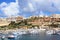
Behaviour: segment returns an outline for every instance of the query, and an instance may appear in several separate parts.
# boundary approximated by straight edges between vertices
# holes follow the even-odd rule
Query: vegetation
[[[57,24],[51,23],[53,24],[49,25],[51,28],[57,28],[59,24]]]
[[[5,29],[9,29],[20,28],[24,27],[31,28],[35,28],[35,27],[39,28],[39,25],[34,25],[30,23],[30,24],[27,22],[31,22],[35,20],[42,19],[42,17],[30,17],[32,18],[22,20],[17,23],[15,21],[11,21],[11,23],[7,26],[2,26],[1,25],[0,30]],[[58,27],[59,24],[55,24],[53,23],[50,25],[49,26],[53,28],[56,27],[54,28]]]

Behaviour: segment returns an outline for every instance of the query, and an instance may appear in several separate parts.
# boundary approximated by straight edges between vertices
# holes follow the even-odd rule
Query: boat
[[[41,28],[38,30],[43,31],[47,30],[40,27]]]
[[[33,29],[35,28],[29,29],[28,30],[31,35],[32,34],[37,34],[41,32],[47,30],[40,27],[40,29],[37,28]]]
[[[58,35],[56,31],[54,30],[50,30],[46,32],[46,34],[53,35]]]
[[[20,35],[27,34],[26,31],[21,30],[21,31],[10,32],[7,34],[7,38],[16,38],[20,36]]]
[[[29,33],[32,34],[38,34],[40,31],[40,29],[28,29]]]
[[[17,38],[19,34],[15,32],[11,32],[13,33],[8,33],[7,36],[8,39],[15,38]]]
[[[27,33],[24,29],[22,32],[21,30],[19,34],[27,34]]]
[[[60,35],[60,31],[59,31],[56,33]]]
[[[4,39],[6,37],[4,36],[0,37]]]
[[[9,35],[7,38],[9,39],[14,38],[16,37],[13,35]]]
[[[0,38],[4,39],[6,36],[4,33],[0,33]]]
[[[53,34],[53,30],[49,30],[45,32],[47,33],[45,34]]]
[[[30,33],[38,33],[38,31],[33,29]]]

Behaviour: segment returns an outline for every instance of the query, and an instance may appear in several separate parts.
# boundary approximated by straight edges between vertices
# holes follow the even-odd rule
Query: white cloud
[[[23,8],[23,10],[27,12],[28,11],[32,12],[35,11],[34,7],[32,3],[28,3],[28,6]]]
[[[18,4],[18,0],[16,0],[17,5]]]
[[[0,8],[6,7],[7,5],[8,4],[4,2],[0,4]]]
[[[28,11],[28,8],[24,7],[26,8],[23,8],[24,11]]]
[[[55,0],[53,1],[56,8],[60,11],[60,0]]]
[[[35,10],[34,11],[39,9],[43,11],[47,11],[52,12],[60,11],[60,0],[29,0],[28,2],[30,10],[28,11],[32,10],[31,11]]]
[[[14,16],[18,16],[19,11],[19,7],[17,3],[12,2],[7,5],[4,5],[7,7],[3,7],[1,10],[5,13],[4,14],[9,17]],[[2,3],[2,5],[3,5],[3,4]]]
[[[30,11],[34,11],[34,7],[33,7],[32,3],[28,3],[28,8],[29,6]]]
[[[5,14],[7,16],[17,16],[18,14],[19,12],[20,14],[19,9],[19,7],[21,7],[20,10],[22,14],[24,12],[29,12],[33,13],[34,11],[35,14],[41,14],[39,15],[43,14],[41,15],[46,14],[43,12],[47,11],[52,12],[52,13],[58,11],[60,12],[60,0],[24,0],[27,2],[22,1],[22,2],[19,0],[20,2],[19,1],[20,5],[18,7],[18,0],[16,0],[15,4],[14,2],[12,2],[8,4],[4,2],[0,4],[0,10],[2,10]],[[27,16],[25,14],[22,16]],[[42,13],[41,11],[42,9]],[[26,4],[25,5],[25,3],[26,3]],[[40,13],[39,12],[40,10]]]

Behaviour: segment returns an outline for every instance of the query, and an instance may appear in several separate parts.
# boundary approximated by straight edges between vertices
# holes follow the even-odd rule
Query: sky
[[[42,16],[40,15],[44,16],[42,15],[50,16],[52,14],[60,14],[60,0],[0,0],[0,17],[5,17],[18,16],[22,16],[26,18],[32,16]]]

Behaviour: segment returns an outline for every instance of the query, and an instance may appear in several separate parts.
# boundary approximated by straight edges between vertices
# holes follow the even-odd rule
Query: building
[[[60,23],[60,14],[56,14],[49,16],[45,17],[44,15],[44,17],[38,16],[38,19],[32,20],[34,21],[28,22],[34,25],[44,25],[42,24],[47,25],[53,23],[51,22]],[[31,17],[34,18],[34,16]]]
[[[51,16],[54,18],[60,18],[60,14],[52,14]]]
[[[22,16],[19,16],[15,17],[16,22],[19,22],[24,19],[23,18]]]
[[[52,17],[52,21],[60,22],[60,14],[53,14]]]
[[[16,21],[15,18],[16,17],[9,17],[11,18],[6,18],[6,21],[11,22],[12,21]]]
[[[18,16],[17,17],[13,17],[7,18],[5,19],[9,22],[13,21],[18,22],[24,19],[22,18],[24,17]]]

